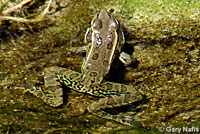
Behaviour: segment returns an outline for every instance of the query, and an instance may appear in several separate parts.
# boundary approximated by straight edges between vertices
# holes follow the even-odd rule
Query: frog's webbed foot
[[[51,106],[56,107],[57,107],[63,104],[63,96],[62,81],[58,78],[61,76],[65,76],[70,78],[74,80],[75,81],[79,81],[81,80],[80,75],[80,73],[73,71],[72,70],[60,67],[51,67],[45,69],[44,79],[44,83],[46,83],[42,86],[36,87],[31,85],[27,85],[25,86],[26,90],[25,92],[29,92],[33,94],[39,98],[40,98],[46,103]]]
[[[61,105],[62,103],[63,105],[63,93],[62,86],[60,82],[55,73],[56,72],[62,72],[64,70],[65,72],[65,69],[64,68],[56,67],[51,67],[46,69],[45,70],[44,80],[45,84],[44,86],[37,87],[30,85],[25,85],[26,91],[24,92],[29,92],[41,99],[46,103],[50,105],[51,106],[56,107]]]
[[[142,120],[139,120],[135,118],[136,114],[136,112],[133,112],[121,113],[118,115],[113,115],[106,113],[108,112],[102,111],[97,111],[94,113],[92,113],[99,117],[111,120],[113,120],[122,124],[129,125],[129,126],[136,125],[140,125]]]
[[[52,93],[52,89],[55,90],[55,89],[55,87],[46,87],[40,86],[42,87],[36,87],[32,85],[25,85],[24,87],[26,88],[25,92],[29,92],[31,93],[37,97],[41,99],[46,103],[51,106],[56,107],[61,106],[59,105],[63,104],[62,92],[60,93],[58,93],[59,91],[55,91],[58,92],[55,94],[51,93],[45,94],[43,90],[45,88],[47,90],[51,90]],[[56,89],[57,90],[59,90],[59,88]]]

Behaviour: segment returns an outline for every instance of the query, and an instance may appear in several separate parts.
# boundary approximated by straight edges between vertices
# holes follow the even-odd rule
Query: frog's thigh
[[[56,67],[49,67],[51,68],[46,68],[44,72],[44,79],[45,85],[43,86],[37,87],[30,85],[26,85],[26,91],[30,92],[31,93],[41,99],[46,103],[50,105],[51,106],[56,107],[61,105],[62,103],[63,105],[63,99],[62,94],[63,96],[63,91],[61,87],[61,84],[58,79],[56,75],[55,76],[55,72],[61,72],[62,70],[62,68]]]
[[[127,113],[122,113],[122,115],[112,115],[102,110],[103,109],[107,108],[111,108],[124,105],[140,100],[142,98],[141,95],[136,96],[132,94],[126,93],[128,94],[123,94],[119,96],[116,96],[116,95],[100,99],[99,101],[95,102],[90,105],[89,104],[88,111],[91,113],[99,117],[107,119],[114,120],[123,124],[130,125],[137,124],[137,122],[134,118],[135,113],[133,111],[131,115],[131,116],[125,114]]]
[[[134,89],[132,87],[124,85],[122,86],[121,84],[117,83],[112,83],[113,87],[120,87],[122,88],[117,90],[122,91],[127,91],[127,92],[120,95],[114,95],[107,97],[101,99],[95,102],[90,105],[89,104],[88,111],[91,113],[99,117],[109,119],[116,120],[114,121],[120,122],[124,124],[131,125],[135,123],[134,119],[129,116],[123,115],[112,115],[107,113],[103,111],[103,109],[116,107],[126,105],[142,99],[142,95]],[[105,85],[105,89],[107,88],[106,86],[108,82],[102,85]],[[131,114],[134,115],[134,112]],[[123,88],[124,86],[124,90]]]
[[[49,67],[51,68],[46,68],[44,72],[44,79],[45,85],[42,87],[31,87],[33,88],[29,91],[32,93],[43,100],[43,101],[51,106],[55,107],[59,106],[63,104],[63,91],[62,86],[60,82],[60,81],[56,75],[56,73],[65,75],[67,77],[73,77],[75,81],[77,79],[81,79],[77,76],[80,76],[79,73],[76,72],[69,69],[64,68],[60,67]],[[44,91],[46,92],[43,92]]]
[[[51,68],[46,68],[44,72],[45,73],[44,76],[44,80],[45,84],[44,87],[40,88],[39,92],[43,92],[42,89],[45,90],[45,93],[40,93],[43,94],[40,98],[45,102],[50,105],[54,107],[61,106],[59,105],[63,104],[63,91],[61,83],[60,83],[58,78],[57,77],[55,73],[57,73],[61,72],[64,68],[56,67],[49,67]]]
[[[26,91],[27,93],[27,91],[31,93],[41,99],[46,103],[50,105],[51,106],[56,107],[62,104],[63,104],[63,100],[62,96],[63,94],[62,90],[61,85],[58,81],[57,83],[57,76],[56,78],[55,73],[52,72],[47,69],[45,71],[44,82],[45,80],[45,85],[43,86],[37,87],[30,85],[25,85]]]
[[[107,112],[103,111],[97,111],[93,113],[95,115],[102,118],[116,121],[123,124],[133,126],[131,125],[139,124],[141,123],[139,122],[143,121],[135,117],[136,116],[136,112],[131,112],[121,113],[117,115],[108,114]]]
[[[55,101],[54,104],[56,101],[56,105],[58,105],[62,103],[63,101],[63,89],[61,88],[62,86],[59,79],[56,75],[57,72],[57,75],[61,74],[74,80],[78,81],[82,78],[80,78],[80,73],[76,72],[72,70],[60,67],[49,67],[51,68],[46,68],[45,71],[44,82],[45,80],[45,86],[48,90],[49,94],[48,96],[49,96],[51,100],[48,101],[52,102],[50,101]]]
[[[107,108],[111,108],[126,105],[132,103],[136,101],[138,101],[142,99],[142,96],[134,87],[122,84],[110,82],[106,82],[101,84],[103,89],[110,91],[116,92],[116,95],[111,95],[107,97],[99,99],[99,100],[91,104],[88,108],[89,111],[96,111]],[[99,90],[101,90],[100,88]]]
[[[77,72],[66,68],[58,67],[49,67],[51,68],[46,68],[45,71],[45,75],[44,80],[45,79],[45,84],[51,84],[55,83],[55,81],[55,80],[58,81],[60,80],[56,77],[56,78],[57,79],[53,80],[54,82],[51,82],[51,76],[54,77],[56,72],[57,73],[58,73],[57,75],[61,74],[68,78],[73,79],[71,80],[79,82],[83,79],[81,79],[81,74]],[[45,78],[46,77],[50,77],[49,78]]]
[[[142,96],[139,94],[123,93],[125,94],[118,95],[120,96],[114,95],[108,97],[102,98],[95,102],[90,105],[89,104],[88,111],[92,113],[93,113],[93,112],[108,108],[110,108],[126,105],[132,103],[136,101],[138,101],[142,99]]]

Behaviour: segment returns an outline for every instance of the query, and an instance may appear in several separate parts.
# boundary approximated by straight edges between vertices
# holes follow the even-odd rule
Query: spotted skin
[[[110,16],[109,15],[105,10],[101,10],[99,14],[100,15],[95,16],[91,24],[92,40],[91,39],[92,45],[88,53],[87,53],[85,62],[83,63],[82,70],[83,75],[82,79],[85,86],[89,87],[97,85],[101,83],[103,79],[108,73],[110,69],[111,64],[114,58],[116,57],[115,52],[117,50],[121,50],[122,44],[119,43],[120,40],[118,36],[118,31],[119,33],[118,26],[118,22]],[[96,72],[98,76],[92,77],[87,76],[91,73],[89,72]]]
[[[124,124],[129,125],[134,124],[135,120],[133,115],[136,114],[133,112],[124,114],[116,115],[112,115],[105,112],[101,109],[111,108],[126,105],[142,99],[142,96],[134,87],[123,84],[110,82],[102,82],[103,78],[108,74],[113,59],[117,57],[116,52],[121,52],[121,44],[119,44],[120,39],[119,36],[118,24],[116,20],[109,16],[105,9],[101,9],[99,15],[94,18],[91,25],[92,39],[92,43],[89,43],[90,50],[87,52],[86,59],[84,60],[81,73],[68,69],[60,67],[51,67],[45,69],[44,79],[45,85],[40,87],[30,86],[30,85],[26,87],[27,91],[42,99],[46,103],[53,107],[57,107],[63,104],[63,95],[62,84],[74,91],[85,93],[102,98],[88,106],[88,111],[91,113],[102,118],[111,119]],[[127,54],[126,57],[122,60],[126,61]]]

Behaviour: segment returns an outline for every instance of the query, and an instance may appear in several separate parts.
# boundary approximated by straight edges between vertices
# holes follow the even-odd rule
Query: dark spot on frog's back
[[[97,60],[99,56],[99,54],[98,53],[94,53],[92,57],[93,60]]]
[[[103,63],[104,66],[108,66],[109,64],[108,60],[104,60]]]
[[[94,80],[90,80],[90,82],[92,85],[95,81]]]
[[[93,77],[96,76],[97,76],[97,72],[90,72],[89,76]]]
[[[112,42],[109,42],[107,45],[107,49],[112,49]]]

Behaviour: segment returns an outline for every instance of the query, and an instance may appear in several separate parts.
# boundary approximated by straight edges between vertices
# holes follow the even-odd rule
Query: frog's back
[[[112,61],[114,58],[118,40],[117,30],[118,26],[118,24],[113,18],[109,16],[106,10],[102,9],[100,12],[98,17],[93,21],[92,26],[92,44],[90,49],[88,53],[87,52],[87,57],[84,63],[82,68],[83,76],[83,84],[88,87],[95,85],[100,84],[102,80],[108,73],[109,72]]]

